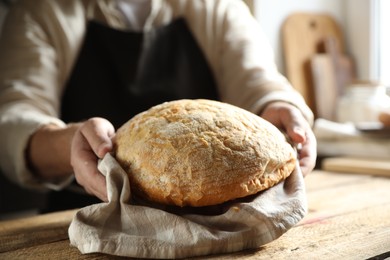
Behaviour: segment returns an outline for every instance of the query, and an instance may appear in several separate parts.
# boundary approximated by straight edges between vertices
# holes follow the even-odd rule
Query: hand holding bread
[[[288,137],[297,149],[299,161],[299,165],[304,177],[311,172],[315,167],[317,155],[317,141],[310,124],[297,107],[286,102],[279,101],[269,103],[264,109],[260,115],[260,116],[273,124],[287,134]]]

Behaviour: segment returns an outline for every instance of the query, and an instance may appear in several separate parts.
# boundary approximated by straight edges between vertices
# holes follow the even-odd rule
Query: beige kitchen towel
[[[108,154],[99,164],[99,170],[106,176],[109,202],[92,205],[79,210],[75,216],[69,228],[69,236],[71,244],[76,247],[83,253],[92,253],[97,252],[120,256],[140,258],[152,258],[169,259],[234,252],[250,248],[257,248],[278,238],[303,218],[307,210],[306,196],[303,178],[299,170],[294,171],[286,180],[273,187],[254,196],[217,206],[198,209],[157,208],[135,202],[131,198],[130,185],[126,174],[113,157]]]

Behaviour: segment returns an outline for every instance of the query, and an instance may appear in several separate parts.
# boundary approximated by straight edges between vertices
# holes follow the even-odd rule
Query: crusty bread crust
[[[296,159],[295,151],[286,140],[284,135],[273,125],[256,115],[240,108],[221,102],[200,99],[198,100],[180,100],[163,103],[135,116],[121,127],[117,132],[115,139],[115,156],[117,160],[129,175],[132,192],[141,197],[150,201],[168,205],[200,207],[219,204],[234,199],[254,194],[271,187],[288,177],[295,167]]]

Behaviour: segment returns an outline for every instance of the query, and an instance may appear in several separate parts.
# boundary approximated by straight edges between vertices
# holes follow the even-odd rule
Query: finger
[[[311,158],[307,157],[306,157],[299,160],[299,164],[303,175],[304,177],[308,175],[309,173],[313,171],[315,165],[313,165],[312,160]]]
[[[104,119],[100,118],[93,118],[88,120],[80,130],[82,134],[93,151],[99,158],[103,158],[106,153],[111,151],[113,146],[111,138],[115,133],[114,128],[111,123]]]
[[[300,166],[302,170],[303,175],[305,176],[313,170],[315,166],[317,154],[316,141],[313,134],[309,133],[308,133],[306,138],[306,142],[303,143],[302,147],[299,151],[299,160]]]
[[[107,201],[107,194],[106,181],[104,176],[94,167],[95,163],[92,161],[86,161],[82,162],[81,159],[79,164],[75,165],[75,174],[76,180],[89,194],[94,195],[103,201]]]
[[[95,196],[101,200],[101,201],[108,202],[108,198],[107,193],[106,184],[105,180],[102,175],[98,174],[97,177],[95,184],[90,186],[85,187],[85,189],[87,192],[88,193]],[[102,187],[99,189],[97,189],[93,187]]]
[[[87,174],[78,174],[76,175],[76,179],[80,185],[84,187],[84,188],[89,194],[94,195],[103,201],[108,201],[107,194],[106,180],[104,176],[98,171],[94,165],[95,165],[95,163],[91,161],[86,161],[82,164],[85,164],[78,167],[78,171],[85,173],[89,173]]]
[[[306,121],[303,117],[301,113],[298,111],[292,110],[294,111],[286,111],[288,114],[284,116],[284,118],[283,122],[287,134],[291,139],[294,143],[302,143],[306,141],[306,133],[309,127]]]
[[[294,106],[283,102],[275,102],[270,104],[268,108],[263,112],[262,116],[267,120],[274,124],[277,127],[285,131],[293,143],[301,143],[305,141],[305,130],[308,125],[306,120],[303,116],[300,110]]]
[[[74,170],[76,180],[87,192],[96,196],[103,201],[107,201],[106,183],[105,178],[102,174],[98,171],[97,166],[98,159],[91,149],[85,138],[80,131],[76,133],[72,142],[71,159],[71,164]]]

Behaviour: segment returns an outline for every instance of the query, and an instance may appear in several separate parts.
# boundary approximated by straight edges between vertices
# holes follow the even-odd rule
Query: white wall
[[[377,25],[373,19],[375,0],[343,0],[345,3],[345,15],[346,19],[345,23],[346,31],[346,37],[349,41],[350,52],[352,53],[356,63],[358,76],[360,79],[369,80],[377,80],[379,75],[377,64],[378,60],[377,52],[378,45],[376,31],[377,33]]]
[[[293,1],[285,0],[255,0],[254,7],[254,14],[262,26],[265,32],[268,36],[271,43],[274,48],[276,61],[279,68],[284,73],[282,44],[280,32],[282,25],[287,16],[296,11],[327,13],[333,15],[337,22],[343,27],[345,22],[343,13],[344,5],[341,3],[345,0],[291,0]]]
[[[327,13],[332,15],[340,25],[344,33],[347,54],[351,55],[356,64],[357,76],[360,79],[367,79],[374,80],[378,79],[378,72],[376,66],[378,62],[375,51],[378,44],[374,36],[377,24],[373,24],[372,17],[376,0],[294,0],[290,1],[286,0],[254,0],[254,14],[261,24],[271,43],[274,48],[276,61],[280,70],[284,73],[283,55],[280,31],[282,24],[289,14],[297,11],[318,12]]]
[[[386,0],[378,0],[379,5],[378,8],[378,20],[380,24],[378,26],[378,36],[379,40],[378,45],[378,59],[377,63],[378,67],[378,77],[381,83],[385,84],[385,85],[390,87],[390,75],[389,71],[390,65],[390,36],[388,32],[388,26],[390,23],[390,18],[389,14],[390,6],[390,1]]]

